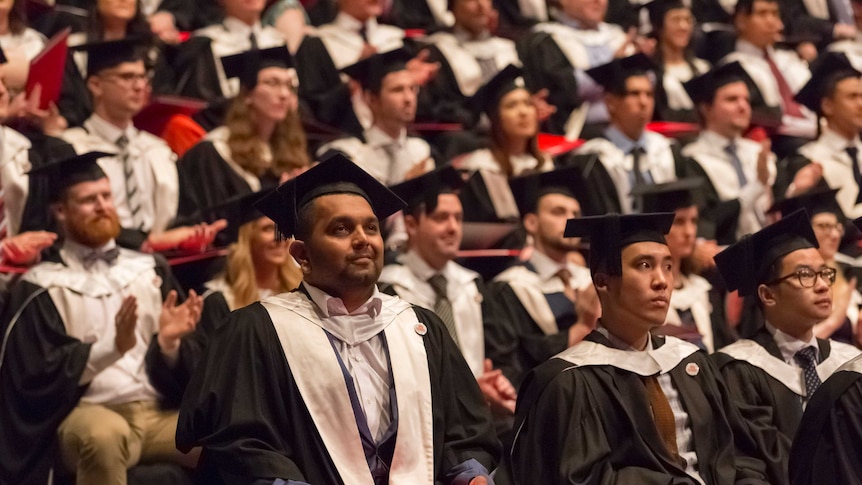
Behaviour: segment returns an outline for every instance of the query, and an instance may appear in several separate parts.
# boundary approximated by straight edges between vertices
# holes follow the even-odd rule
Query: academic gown
[[[593,355],[602,356],[604,348],[612,345],[603,335],[594,331],[581,343],[538,367],[529,374],[520,389],[515,428],[518,433],[512,452],[512,461],[515,477],[520,483],[575,484],[637,483],[644,484],[697,484],[667,452],[652,418],[646,388],[638,374],[620,367],[612,356],[600,358],[608,363],[578,366],[565,359],[567,354],[593,348]],[[684,351],[687,344],[672,337],[652,337],[655,349],[674,356],[666,366],[676,363],[669,372],[682,404],[689,415],[694,447],[698,458],[698,471],[707,484],[765,484],[763,462],[751,457],[754,450],[740,417],[727,398],[727,391],[716,368],[703,351]],[[662,351],[664,344],[674,347]]]
[[[790,483],[794,485],[835,484],[857,484],[862,482],[862,462],[857,455],[862,448],[862,363],[862,359],[856,358],[843,366],[821,385],[809,403],[797,430],[798,436],[806,438],[794,441],[790,457]]]
[[[803,413],[800,373],[784,362],[782,354],[769,331],[764,326],[749,340],[743,340],[713,354],[712,358],[724,378],[731,397],[737,404],[768,468],[770,483],[776,485],[788,483],[787,469],[790,449]],[[843,363],[859,353],[854,347],[817,338],[821,361],[817,365],[818,373],[824,381]]]
[[[0,331],[5,336],[0,354],[0,427],[0,482],[19,485],[48,483],[48,478],[58,454],[56,435],[58,426],[76,406],[88,387],[79,385],[80,378],[85,369],[92,343],[84,342],[68,335],[63,319],[49,293],[36,284],[23,280],[12,288],[8,304],[0,321]],[[172,289],[184,294],[172,276],[165,260],[157,258],[154,270],[160,281],[160,289],[163,300]],[[148,373],[170,374],[164,359],[147,359]],[[57,257],[45,260],[62,264],[61,258]],[[153,380],[152,385],[160,392],[164,390]],[[148,354],[157,340],[153,337]]]
[[[230,314],[211,342],[203,363],[195,374],[183,400],[177,431],[177,445],[180,451],[203,445],[199,470],[202,482],[207,484],[270,483],[277,478],[316,484],[344,484],[340,470],[346,468],[362,469],[367,466],[359,456],[337,465],[333,453],[344,458],[343,450],[356,431],[355,415],[346,399],[344,384],[321,382],[310,387],[335,399],[324,403],[306,401],[301,386],[310,380],[292,370],[284,347],[266,304],[276,301],[299,301],[299,305],[311,304],[301,290],[255,303]],[[442,485],[450,479],[443,475],[461,463],[473,458],[490,470],[494,469],[500,451],[489,412],[473,376],[441,321],[429,310],[413,306],[418,322],[416,330],[422,337],[430,380],[433,438],[433,459],[433,483]],[[311,409],[349,414],[345,419],[332,423],[338,416],[322,419],[323,431],[316,425]],[[288,324],[295,330],[302,317],[279,322],[279,326]],[[357,441],[352,449],[361,456],[363,449]],[[390,449],[377,449],[381,455],[393,456]],[[323,331],[315,325],[313,334],[318,339]],[[397,401],[404,398],[395,388],[392,394]],[[423,453],[421,447],[408,452],[412,456]],[[335,449],[325,443],[327,439],[335,439]],[[399,453],[396,435],[394,455]],[[397,349],[389,345],[390,356]],[[393,421],[402,421],[395,413]],[[393,382],[399,382],[396,371]],[[337,379],[344,376],[337,371]]]

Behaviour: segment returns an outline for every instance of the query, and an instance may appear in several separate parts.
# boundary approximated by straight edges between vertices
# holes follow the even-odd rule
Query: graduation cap
[[[699,205],[699,189],[703,184],[703,178],[693,177],[660,184],[642,184],[634,187],[631,193],[632,196],[641,198],[642,213],[674,212],[678,209]]]
[[[132,36],[120,40],[104,41],[99,41],[78,46],[72,48],[75,50],[87,52],[87,78],[96,75],[100,72],[126,62],[133,62],[144,60],[144,56],[147,41],[143,38]]]
[[[735,61],[714,68],[707,72],[684,83],[683,86],[689,96],[695,104],[702,103],[711,104],[717,91],[726,85],[741,81],[745,82],[751,93],[754,89],[754,82],[739,62]]]
[[[586,73],[608,92],[614,94],[621,94],[625,92],[626,85],[626,81],[631,77],[643,75],[656,69],[655,65],[644,53],[639,53],[629,57],[616,59],[608,63],[587,70]]]
[[[427,173],[390,187],[391,191],[406,202],[405,213],[412,213],[423,204],[425,205],[424,213],[429,214],[436,209],[439,194],[454,193],[466,183],[460,173],[449,164]]]
[[[829,90],[834,89],[835,84],[844,79],[852,77],[858,78],[862,77],[862,73],[855,69],[845,54],[837,52],[828,52],[818,57],[811,69],[811,79],[799,90],[794,99],[819,115],[821,114],[821,101],[827,95]]]
[[[651,25],[654,33],[662,29],[664,24],[664,20],[667,13],[672,10],[679,9],[691,10],[683,2],[682,0],[654,0],[644,5],[648,12]]]
[[[278,235],[283,238],[295,235],[297,228],[298,213],[305,206],[317,197],[333,194],[353,194],[364,198],[380,220],[404,208],[405,202],[372,176],[360,168],[340,152],[332,152],[329,157],[300,175],[282,184],[254,204],[257,209],[276,223]]]
[[[758,285],[765,283],[770,277],[770,268],[777,259],[799,249],[818,248],[818,242],[811,226],[809,216],[803,208],[784,217],[779,221],[751,235],[747,235],[714,257],[715,261],[729,291],[738,290],[740,296],[750,296],[756,293]]]
[[[564,237],[581,237],[590,240],[590,268],[593,275],[600,272],[606,273],[612,276],[622,276],[621,252],[626,246],[640,242],[656,242],[662,244],[666,244],[664,235],[668,233],[673,223],[675,216],[674,212],[662,213],[621,215],[616,214],[568,219],[564,233]]]
[[[820,213],[826,212],[834,214],[841,220],[844,220],[844,215],[835,197],[839,189],[831,189],[828,188],[809,191],[793,197],[785,198],[782,200],[774,202],[767,212],[780,212],[783,217],[802,209],[806,210],[810,217]]]
[[[511,64],[507,66],[481,87],[476,92],[470,99],[470,105],[473,111],[478,114],[484,112],[490,117],[496,112],[500,101],[505,95],[514,90],[519,89],[526,89],[526,85],[523,77],[523,69]]]
[[[48,182],[50,193],[50,203],[59,201],[63,193],[69,188],[79,183],[99,180],[107,176],[98,163],[98,159],[113,154],[102,152],[90,152],[58,160],[31,169],[29,173],[30,177],[44,177]]]
[[[381,88],[382,82],[386,75],[407,69],[407,62],[413,57],[405,48],[401,47],[384,53],[375,54],[370,56],[342,69],[342,71],[353,79],[358,81],[364,90],[368,90],[374,92],[379,92]]]
[[[546,172],[526,175],[513,178],[508,181],[522,218],[529,213],[535,213],[540,199],[544,196],[550,194],[561,194],[579,200],[584,198],[580,195],[586,193],[585,182],[578,167],[568,167]]]
[[[208,223],[212,223],[219,219],[224,219],[228,221],[228,227],[224,230],[231,242],[238,240],[239,229],[244,225],[266,216],[254,206],[256,202],[276,189],[265,189],[260,191],[232,197],[221,203],[205,209],[201,211],[201,219]]]
[[[289,51],[285,45],[264,49],[254,49],[221,58],[222,64],[226,78],[239,78],[241,86],[252,89],[257,85],[258,72],[266,68],[271,67],[290,68],[294,67],[293,61]]]

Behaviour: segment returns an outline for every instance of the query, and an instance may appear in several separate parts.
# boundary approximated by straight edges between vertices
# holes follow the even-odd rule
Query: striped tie
[[[132,220],[131,226],[139,229],[143,229],[143,222],[141,219],[141,207],[140,196],[135,176],[133,164],[128,149],[129,140],[125,133],[115,142],[120,150],[118,155],[122,163],[125,182],[127,203],[131,214]]]
[[[447,295],[447,279],[441,274],[437,274],[427,280],[434,290],[436,295],[436,299],[434,307],[435,312],[443,322],[446,328],[456,344],[460,346],[455,325],[452,307]]]

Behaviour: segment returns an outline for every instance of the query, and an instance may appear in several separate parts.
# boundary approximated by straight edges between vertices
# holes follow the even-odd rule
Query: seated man
[[[0,415],[0,472],[7,483],[48,483],[56,456],[69,471],[77,472],[77,484],[126,483],[126,469],[145,461],[172,461],[194,467],[197,454],[181,455],[174,446],[177,412],[164,409],[158,404],[161,397],[177,402],[179,396],[160,395],[160,380],[167,382],[183,359],[182,337],[194,330],[201,312],[201,299],[192,292],[184,303],[177,306],[180,290],[167,267],[151,255],[118,248],[114,240],[121,230],[112,200],[110,182],[96,161],[102,153],[89,153],[40,167],[32,176],[49,178],[52,189],[52,206],[65,240],[54,258],[36,265],[13,289],[2,323],[4,352],[0,364],[0,394],[4,411]]]
[[[518,201],[524,228],[532,241],[528,260],[504,271],[496,277],[489,291],[489,297],[497,312],[486,328],[486,347],[488,356],[516,386],[520,385],[526,373],[549,358],[578,342],[593,329],[600,312],[596,296],[590,287],[588,268],[574,263],[580,240],[563,236],[566,220],[581,217],[581,206],[573,193],[576,177],[574,169],[568,168],[541,174],[521,177],[511,180],[512,191]]]
[[[383,266],[383,248],[379,221],[403,208],[403,201],[343,156],[336,155],[289,181],[255,205],[276,223],[280,234],[296,236],[289,249],[301,268],[305,279],[297,291],[275,295],[231,313],[210,343],[203,361],[185,393],[177,435],[177,447],[184,451],[202,445],[201,478],[206,484],[236,483],[383,484],[393,482],[416,484],[486,484],[500,451],[489,412],[474,378],[443,323],[432,312],[379,292],[376,284]]]
[[[640,211],[633,203],[630,193],[635,184],[668,182],[674,180],[683,166],[683,159],[675,142],[645,128],[651,120],[655,104],[653,84],[650,75],[655,66],[645,55],[638,54],[590,69],[587,74],[604,87],[604,97],[611,123],[601,137],[590,140],[577,149],[577,154],[597,154],[598,160],[581,159],[587,163],[582,168],[591,190],[586,194],[589,199],[589,206],[595,208],[598,215],[612,212],[626,214]]]
[[[765,222],[765,213],[772,201],[770,188],[775,178],[775,159],[768,140],[758,143],[743,136],[749,126],[752,116],[749,86],[753,86],[751,79],[737,61],[716,68],[684,84],[696,106],[702,130],[694,141],[683,148],[682,152],[686,157],[686,173],[703,178],[706,182],[704,189],[704,207],[701,216],[710,227],[711,233],[704,236],[714,238],[722,245],[732,244],[741,236],[758,231]]]
[[[578,344],[534,369],[520,388],[515,427],[518,433],[512,452],[513,475],[524,483],[627,483],[724,484],[735,483],[766,484],[763,462],[750,456],[756,451],[737,411],[728,398],[722,379],[706,354],[694,345],[672,337],[650,337],[650,330],[664,324],[674,283],[671,254],[663,239],[674,220],[674,214],[610,215],[569,220],[565,235],[591,238],[590,269],[603,314],[597,329]]]
[[[495,416],[506,417],[513,415],[516,395],[510,381],[498,370],[493,370],[493,363],[485,355],[485,322],[494,319],[493,302],[486,297],[481,276],[455,262],[462,239],[463,223],[463,211],[456,191],[464,184],[461,176],[452,166],[447,166],[393,187],[393,191],[407,202],[404,219],[408,239],[406,252],[398,258],[397,263],[385,265],[379,282],[389,284],[398,296],[416,305],[435,310],[464,356]]]
[[[714,355],[714,359],[726,381],[732,400],[737,402],[769,468],[770,484],[789,483],[787,472],[791,443],[796,435],[807,441],[808,435],[797,435],[797,429],[805,408],[817,387],[843,363],[860,353],[854,346],[815,337],[813,331],[815,325],[829,317],[832,309],[832,287],[837,270],[827,266],[817,249],[818,242],[805,210],[798,210],[716,255],[716,263],[730,291],[737,290],[741,296],[756,297],[765,318],[765,324],[749,339],[741,340],[722,349]],[[748,266],[745,261],[755,262]]]

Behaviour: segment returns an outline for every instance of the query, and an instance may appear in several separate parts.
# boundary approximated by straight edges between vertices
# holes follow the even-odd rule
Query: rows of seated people
[[[1,482],[38,483],[49,474],[80,483],[107,483],[122,468],[169,461],[192,469],[197,458],[174,449],[175,410],[212,334],[230,311],[298,287],[303,275],[276,224],[252,207],[257,199],[316,164],[342,154],[403,198],[409,208],[384,220],[387,264],[380,278],[381,289],[449,316],[445,321],[492,410],[502,442],[512,444],[516,394],[530,370],[581,341],[595,329],[602,312],[587,262],[590,244],[563,236],[567,219],[608,214],[676,213],[668,239],[676,284],[662,333],[690,341],[714,356],[735,400],[751,399],[738,375],[736,341],[758,341],[784,366],[782,339],[794,332],[769,319],[763,295],[745,291],[716,268],[715,254],[801,209],[807,210],[823,264],[840,270],[833,276],[833,306],[810,334],[847,361],[862,347],[859,233],[849,221],[862,216],[862,2],[855,0],[656,0],[643,4],[626,0],[316,0],[154,0],[0,1],[0,195],[0,251],[3,276],[0,363]],[[28,79],[44,48],[68,28],[68,50],[57,100],[44,104],[41,90],[58,79]],[[807,399],[804,385],[785,386],[791,412],[770,482],[785,484],[790,443]],[[143,483],[185,482],[191,474],[158,465],[130,470],[129,480]],[[41,288],[62,288],[45,294],[74,310],[53,320],[27,308]],[[28,334],[20,362],[8,357],[18,328],[44,317],[52,332]],[[120,334],[119,325],[137,321],[147,324],[130,343],[99,336]],[[104,191],[76,200],[75,184],[105,178]],[[92,430],[114,418],[113,435],[89,449]],[[135,445],[125,444],[138,419],[158,423],[135,435]],[[70,374],[56,355],[77,359],[79,373]],[[108,416],[92,406],[122,409]],[[111,284],[94,284],[94,272]]]

